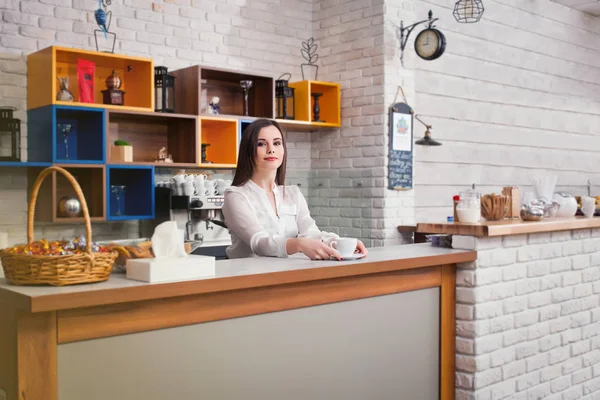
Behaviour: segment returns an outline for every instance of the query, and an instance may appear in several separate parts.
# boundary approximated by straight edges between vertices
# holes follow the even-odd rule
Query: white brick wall
[[[285,72],[292,72],[292,80],[300,80],[301,42],[312,36],[313,1],[299,0],[230,0],[219,2],[208,0],[124,0],[114,2],[110,7],[114,17],[111,28],[118,36],[116,53],[152,57],[157,65],[164,65],[172,69],[197,64],[224,68],[241,69],[259,74],[271,75],[276,78]],[[95,26],[93,14],[98,2],[86,0],[62,0],[44,1],[15,0],[0,2],[0,105],[11,105],[17,107],[16,117],[23,121],[22,147],[26,148],[27,139],[26,122],[26,54],[53,45],[95,49],[93,33]],[[0,211],[0,230],[8,233],[9,244],[25,241],[25,229],[27,196],[26,171],[18,168],[2,169],[0,171],[0,201],[4,211]],[[290,165],[289,182],[300,185],[308,196],[308,179],[310,167],[305,161],[310,155],[310,133],[288,132]],[[137,222],[93,224],[94,239],[138,237]],[[59,238],[83,231],[83,225],[60,225],[38,223],[36,227],[36,237]]]
[[[599,62],[593,39],[600,30],[597,20],[546,0],[528,2],[487,0],[485,17],[481,23],[464,25],[456,23],[450,13],[455,0],[268,0],[126,0],[113,2],[111,9],[115,18],[111,28],[118,34],[118,53],[147,56],[172,69],[195,64],[240,69],[276,77],[291,71],[293,80],[300,80],[301,42],[314,35],[319,45],[319,79],[341,82],[343,129],[316,133],[288,132],[289,154],[288,182],[300,185],[321,228],[362,239],[372,246],[399,242],[396,225],[443,218],[450,213],[451,195],[474,182],[487,185],[480,190],[498,191],[502,185],[528,185],[532,173],[550,170],[560,175],[561,188],[581,192],[588,177],[595,183],[600,175],[594,153],[600,144],[593,127],[598,126],[597,77],[594,67]],[[0,104],[17,106],[17,117],[25,121],[26,54],[53,44],[93,49],[94,10],[98,3],[88,0],[13,0],[0,2]],[[445,143],[438,149],[415,148],[415,191],[390,191],[386,189],[388,128],[387,112],[401,83],[412,106],[434,126],[433,134]],[[412,44],[417,32],[412,33],[405,55],[405,69],[399,64],[398,29],[401,19],[407,24],[424,18],[430,8],[440,20],[437,24],[445,33],[449,42],[446,53],[433,63],[416,58]],[[17,194],[0,197],[22,220],[26,191],[8,188]],[[17,234],[17,222],[0,220],[0,231],[12,230],[11,243],[17,236],[24,239],[24,228]],[[120,231],[109,224],[102,224],[98,231],[122,237],[130,228]],[[2,177],[22,176],[23,172],[0,171],[0,192],[5,188]],[[423,127],[416,122],[415,136],[423,134]],[[23,147],[27,140],[25,123]]]
[[[478,250],[477,262],[458,265],[456,294],[457,304],[456,375],[456,400],[502,399],[600,399],[600,229],[595,229],[490,238],[453,236],[453,248]]]
[[[550,173],[558,175],[558,189],[571,191],[575,195],[586,193],[586,181],[591,179],[594,194],[600,191],[600,164],[596,161],[600,148],[599,123],[600,107],[598,91],[600,76],[597,72],[600,56],[595,39],[600,31],[599,19],[549,1],[495,0],[484,1],[485,12],[481,21],[475,24],[458,24],[450,14],[456,0],[428,0],[416,3],[415,20],[426,19],[429,8],[439,20],[436,24],[446,35],[448,44],[445,54],[437,60],[430,62],[417,59],[415,63],[416,104],[425,121],[433,125],[432,134],[444,144],[440,147],[416,153],[416,179],[415,200],[417,221],[441,221],[451,214],[452,196],[476,183],[482,192],[499,192],[503,186],[520,185],[523,192],[531,190],[532,175]],[[418,131],[423,136],[424,127],[417,123]]]

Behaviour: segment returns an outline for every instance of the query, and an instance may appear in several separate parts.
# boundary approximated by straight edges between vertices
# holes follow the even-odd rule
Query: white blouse
[[[232,186],[226,189],[224,196],[224,204],[222,210],[224,217],[224,221],[230,232],[232,244],[226,249],[226,253],[229,258],[240,258],[258,256],[287,257],[286,245],[287,239],[299,237],[317,239],[329,244],[331,240],[340,237],[333,233],[323,232],[319,230],[309,212],[307,202],[297,186],[275,186],[273,190],[277,210],[276,214],[268,198],[265,190],[250,180],[245,185],[238,187]]]

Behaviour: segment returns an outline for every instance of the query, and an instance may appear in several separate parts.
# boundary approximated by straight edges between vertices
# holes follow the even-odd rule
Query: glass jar
[[[481,218],[481,194],[473,190],[470,190],[465,192],[460,192],[460,199],[457,206],[457,213],[460,223],[476,223],[480,222]]]

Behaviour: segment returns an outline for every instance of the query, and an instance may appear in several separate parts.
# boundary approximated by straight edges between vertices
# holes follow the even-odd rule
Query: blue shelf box
[[[28,111],[28,161],[47,162],[66,164],[104,164],[106,159],[106,109],[76,106],[65,106],[49,105]]]
[[[155,212],[154,201],[154,166],[117,165],[107,165],[107,220],[111,221],[128,220],[154,219]]]

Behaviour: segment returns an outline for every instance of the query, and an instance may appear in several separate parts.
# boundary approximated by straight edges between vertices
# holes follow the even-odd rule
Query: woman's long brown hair
[[[253,122],[243,131],[240,146],[236,171],[232,182],[232,186],[241,186],[251,179],[254,171],[257,148],[258,138],[261,129],[271,126],[275,126],[281,134],[282,142],[284,149],[284,154],[281,166],[277,169],[275,181],[277,185],[285,185],[285,178],[287,159],[287,151],[285,138],[279,124],[275,121],[267,119],[258,119]]]

